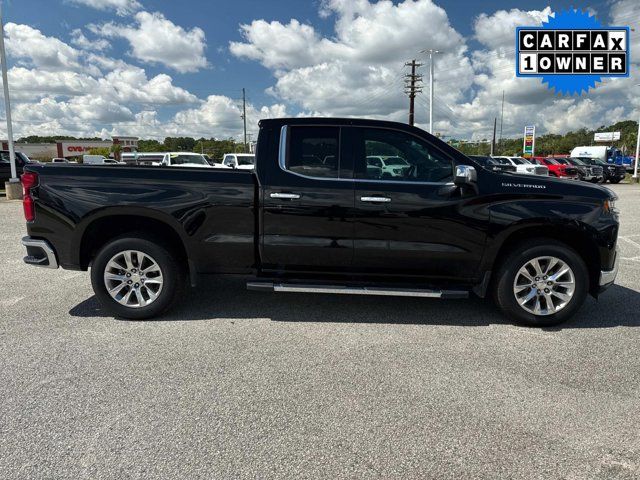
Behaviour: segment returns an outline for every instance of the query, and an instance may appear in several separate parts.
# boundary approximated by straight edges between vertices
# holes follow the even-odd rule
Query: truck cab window
[[[339,161],[338,157],[339,139],[339,129],[335,127],[295,127],[290,129],[290,141],[286,169],[292,172],[311,177],[334,178],[339,178]]]
[[[453,162],[442,153],[424,141],[407,133],[395,130],[363,128],[357,130],[356,134],[359,138],[356,144],[358,170],[357,177],[365,179],[401,181],[412,182],[447,182],[453,179]]]
[[[0,154],[0,163],[10,163],[10,157],[8,153],[3,152],[1,153]]]

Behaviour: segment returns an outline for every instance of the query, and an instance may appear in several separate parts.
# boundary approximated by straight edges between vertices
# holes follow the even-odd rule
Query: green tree
[[[113,153],[114,160],[115,159],[119,161],[121,159],[122,145],[118,144],[113,144],[110,149],[111,153]]]
[[[140,139],[138,142],[138,146],[137,151],[142,152],[162,152],[167,150],[164,144],[154,139],[144,140],[146,139]]]
[[[166,137],[164,141],[164,145],[168,151],[192,151],[196,143],[195,139],[191,137]]]
[[[109,157],[110,153],[110,149],[107,147],[94,147],[89,150],[89,154],[92,155],[101,155],[105,157]]]

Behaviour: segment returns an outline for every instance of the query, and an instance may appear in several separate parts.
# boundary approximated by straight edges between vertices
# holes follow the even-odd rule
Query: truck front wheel
[[[169,309],[175,301],[184,282],[177,262],[169,248],[146,237],[130,234],[115,239],[101,248],[94,259],[91,269],[91,279],[94,292],[103,306],[116,316],[131,319],[145,319],[157,316]]]
[[[552,326],[562,323],[574,315],[584,302],[588,289],[588,270],[582,258],[572,249],[563,243],[551,239],[537,238],[520,244],[510,252],[499,270],[494,292],[496,303],[507,316],[522,324],[539,327]]]

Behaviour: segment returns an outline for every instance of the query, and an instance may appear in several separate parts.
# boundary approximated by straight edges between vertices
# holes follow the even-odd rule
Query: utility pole
[[[500,130],[499,137],[498,146],[500,150],[501,148],[502,137],[503,129],[503,124],[504,106],[504,102],[505,94],[503,89],[502,95],[502,99],[501,116]]]
[[[245,88],[242,89],[243,101],[243,110],[242,117],[243,121],[244,141],[244,153],[248,152],[247,151],[247,140],[246,119],[246,101]]]
[[[416,94],[422,92],[422,88],[421,84],[422,80],[422,75],[416,74],[416,68],[422,66],[422,64],[418,63],[417,64],[415,59],[410,62],[405,63],[405,66],[411,66],[411,73],[406,75],[405,76],[405,92],[409,97],[410,101],[409,110],[409,125],[413,126],[415,122],[415,98]]]
[[[0,59],[2,72],[6,117],[9,154],[10,158],[11,177],[6,188],[7,198],[17,198],[13,196],[13,189],[16,187],[10,187],[9,184],[15,184],[19,183],[16,166],[15,157],[13,138],[10,100],[8,82],[6,57],[4,39],[4,26],[2,16],[2,5],[0,2]],[[18,199],[20,195],[18,194]]]
[[[496,137],[496,129],[497,119],[498,118],[494,117],[493,134],[492,138],[490,155],[493,156],[495,151]]]
[[[433,49],[426,49],[421,51],[421,53],[429,53],[430,65],[430,71],[429,86],[430,84],[429,93],[429,99],[430,97],[429,106],[429,133],[433,134],[433,115],[434,81],[434,55],[438,53],[442,53],[441,51]]]

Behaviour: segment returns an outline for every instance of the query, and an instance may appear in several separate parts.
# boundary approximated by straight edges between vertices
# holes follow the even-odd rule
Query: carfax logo
[[[603,27],[597,19],[587,13],[576,10],[568,10],[549,18],[539,27],[516,27],[516,76],[521,77],[542,77],[542,81],[557,93],[570,94],[587,92],[605,77],[629,77],[629,27]]]

